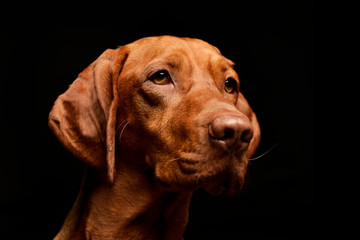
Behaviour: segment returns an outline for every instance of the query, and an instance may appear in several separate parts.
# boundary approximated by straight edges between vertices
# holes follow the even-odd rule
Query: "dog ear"
[[[115,129],[118,105],[117,82],[127,56],[125,46],[115,50],[111,49],[106,50],[100,57],[79,74],[77,79],[69,86],[68,90],[57,98],[49,115],[49,126],[63,145],[75,155],[86,163],[93,167],[106,169],[110,182],[114,182],[115,172]]]
[[[253,128],[253,136],[250,142],[249,148],[248,150],[247,157],[250,158],[258,147],[260,141],[260,137],[261,133],[259,124],[256,115],[251,108],[244,96],[240,93],[237,102],[236,107],[249,118],[252,124]]]

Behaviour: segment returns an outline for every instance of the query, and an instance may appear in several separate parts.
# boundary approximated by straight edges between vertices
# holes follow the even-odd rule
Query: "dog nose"
[[[226,151],[233,152],[241,149],[246,147],[249,143],[252,138],[253,134],[253,128],[250,120],[245,117],[239,116],[224,115],[216,118],[209,124],[209,135],[212,142],[221,147]]]

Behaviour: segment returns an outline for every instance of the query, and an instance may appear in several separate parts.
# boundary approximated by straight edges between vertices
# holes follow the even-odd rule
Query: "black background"
[[[105,50],[129,43],[142,37],[167,34],[200,38],[218,47],[224,55],[236,62],[236,67],[241,79],[241,90],[257,114],[262,130],[262,141],[255,157],[266,151],[278,142],[277,146],[265,156],[250,163],[246,184],[239,198],[213,197],[201,190],[195,193],[190,210],[190,219],[184,239],[296,239],[312,231],[312,94],[312,3],[305,1],[274,1],[100,1],[87,1],[76,3],[67,3],[56,1],[37,5],[16,3],[3,8],[2,25],[2,64],[1,95],[1,133],[2,137],[0,175],[1,198],[0,207],[0,235],[15,239],[26,237],[32,239],[52,239],[59,230],[65,217],[72,205],[78,192],[84,165],[65,150],[46,126],[48,114],[57,96],[64,92],[77,75]]]

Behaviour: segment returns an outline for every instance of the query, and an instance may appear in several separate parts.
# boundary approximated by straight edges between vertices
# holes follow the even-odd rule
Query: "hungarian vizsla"
[[[182,239],[187,223],[190,200],[194,190],[202,188],[212,194],[224,193],[231,195],[239,192],[243,183],[249,157],[254,153],[260,138],[260,130],[256,116],[239,90],[240,83],[231,61],[222,56],[217,48],[199,39],[181,38],[170,36],[144,38],[114,50],[108,49],[95,61],[86,68],[70,86],[66,92],[58,97],[49,115],[49,125],[62,144],[76,156],[88,165],[79,195],[62,228],[55,239],[99,239],[103,240],[118,239]]]

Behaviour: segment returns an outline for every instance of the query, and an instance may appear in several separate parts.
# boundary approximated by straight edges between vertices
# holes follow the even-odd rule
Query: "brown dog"
[[[182,238],[187,222],[190,200],[194,189],[203,188],[214,195],[223,192],[230,194],[239,192],[243,183],[249,157],[254,153],[260,138],[260,129],[255,115],[239,90],[240,80],[232,67],[233,63],[221,55],[218,49],[201,40],[168,36],[144,38],[114,50],[107,50],[94,62],[82,72],[65,93],[58,97],[49,116],[49,125],[64,146],[91,167],[87,169],[79,195],[62,228],[55,239],[166,239],[173,240]]]

